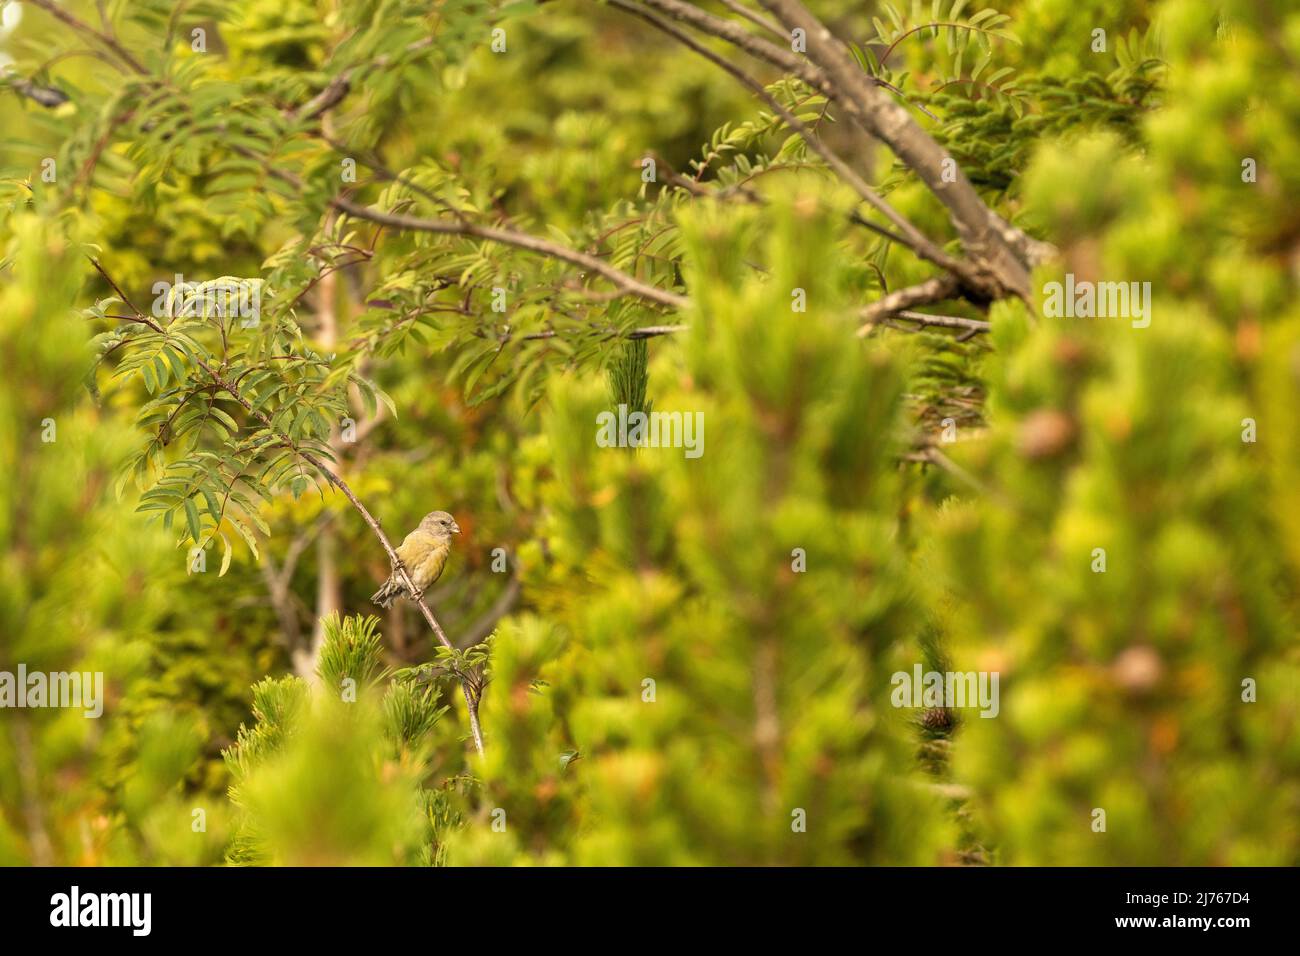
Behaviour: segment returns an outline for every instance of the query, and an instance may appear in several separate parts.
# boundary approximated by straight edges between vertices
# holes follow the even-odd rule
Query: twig
[[[332,206],[355,217],[395,228],[443,234],[467,236],[527,250],[577,266],[600,275],[613,283],[625,293],[680,311],[689,305],[689,298],[648,284],[592,256],[525,233],[463,221],[437,220],[384,212],[360,205],[342,197],[335,197],[329,201]]]
[[[991,328],[991,324],[987,321],[956,316],[938,315],[907,310],[900,310],[889,317],[899,318],[918,323],[921,327],[935,327],[954,328],[966,330],[966,334],[960,338],[964,339],[969,335],[987,333]]]
[[[928,459],[981,492],[988,492],[987,486],[967,470],[959,466],[936,448],[930,447],[927,451]]]
[[[300,651],[301,633],[295,605],[295,598],[290,585],[300,557],[333,518],[332,513],[326,512],[305,532],[295,535],[286,552],[283,564],[278,567],[269,549],[262,555],[261,568],[273,608],[279,620],[285,644],[292,654]]]
[[[19,94],[48,109],[55,108],[69,101],[68,95],[58,88],[41,85],[19,76],[13,76],[8,79],[8,85]]]
[[[286,111],[285,115],[289,120],[308,121],[316,119],[343,100],[350,91],[357,80],[372,70],[383,68],[391,63],[392,57],[387,54],[383,54],[368,62],[345,69],[336,74],[319,94],[297,108]],[[422,50],[434,45],[436,37],[428,36],[407,45],[403,52],[408,54]]]
[[[688,330],[689,326],[685,325],[663,325],[661,326],[650,326],[632,329],[620,336],[615,332],[611,330],[609,337],[621,337],[631,340],[644,339],[666,335],[670,335]],[[521,341],[544,340],[563,336],[559,331],[551,329],[518,336]]]
[[[110,50],[129,68],[137,74],[143,76],[148,75],[149,71],[111,34],[96,29],[67,10],[53,0],[30,0],[33,4],[76,30],[97,40]]]
[[[918,284],[894,291],[861,310],[860,315],[864,322],[857,332],[859,338],[867,335],[875,324],[895,314],[909,309],[913,306],[937,302],[951,298],[958,293],[958,285],[956,279],[950,275],[934,277]]]
[[[751,10],[735,0],[721,0],[722,4],[733,12],[746,19],[784,41],[787,39],[779,25],[755,11]]]
[[[645,5],[673,19],[687,24],[705,33],[724,40],[751,55],[803,80],[807,85],[824,93],[828,81],[817,67],[796,55],[788,47],[779,46],[753,34],[734,21],[715,16],[681,0],[643,0]]]

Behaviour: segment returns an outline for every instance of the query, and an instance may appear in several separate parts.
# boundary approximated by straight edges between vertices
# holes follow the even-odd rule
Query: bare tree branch
[[[885,142],[908,167],[913,170],[945,206],[970,258],[982,268],[976,284],[963,279],[973,292],[992,300],[1010,293],[1028,301],[1031,297],[1028,263],[1022,254],[1029,244],[1016,238],[1021,232],[998,218],[983,202],[964,173],[939,144],[915,122],[905,108],[880,93],[840,41],[798,0],[759,0],[786,27],[805,30],[809,58],[819,67],[833,88],[830,94],[863,129]]]
[[[994,327],[982,319],[969,319],[956,315],[933,315],[929,312],[915,312],[904,309],[872,320],[872,325],[882,325],[886,324],[903,332],[918,332],[923,328],[962,329],[967,333],[958,338],[958,342],[987,331]],[[894,325],[894,320],[902,319],[918,324],[918,328],[908,329],[901,325]]]
[[[934,277],[916,285],[903,288],[887,294],[861,311],[860,316],[864,321],[864,325],[857,330],[859,337],[865,336],[876,323],[898,312],[909,309],[913,306],[937,302],[952,298],[958,294],[958,284],[955,278],[949,275]]]
[[[400,229],[466,236],[520,248],[575,265],[604,277],[625,293],[673,309],[685,309],[690,303],[686,297],[645,283],[596,257],[525,233],[458,220],[437,220],[384,212],[360,205],[342,197],[336,197],[330,201],[332,206],[355,217]]]
[[[632,329],[622,334],[622,338],[633,340],[650,338],[673,334],[688,330],[688,325],[672,325],[650,326]],[[549,329],[519,336],[521,341],[534,341],[562,337],[562,333],[553,329]],[[619,337],[616,332],[610,331],[610,337]]]
[[[934,464],[953,475],[976,490],[986,494],[990,493],[989,487],[968,471],[955,463],[947,456],[931,445],[925,447],[919,451],[905,456],[903,460]],[[995,499],[1002,500],[1002,495],[994,495]]]
[[[736,0],[719,0],[722,4],[735,13],[783,40],[788,39],[781,29],[780,25],[745,6]]]
[[[630,0],[608,0],[611,4],[643,19],[727,72],[761,98],[782,120],[787,126],[799,134],[813,151],[825,161],[832,170],[864,200],[883,215],[900,230],[901,235],[885,234],[906,246],[919,256],[959,275],[976,276],[970,266],[955,259],[922,233],[886,201],[847,164],[818,138],[812,130],[775,99],[762,84],[667,21]],[[873,225],[863,220],[864,225]]]
[[[295,535],[288,547],[283,564],[277,567],[274,557],[267,550],[261,554],[260,568],[267,587],[269,599],[279,621],[284,644],[292,655],[300,650],[301,636],[296,599],[290,586],[299,559],[326,523],[332,519],[332,514],[326,513],[308,529]]]
[[[937,315],[906,310],[900,310],[896,315],[900,318],[920,323],[921,325],[963,329],[975,332],[987,332],[991,330],[991,323],[985,320],[973,319],[956,316]]]
[[[727,42],[749,54],[801,79],[809,86],[825,93],[826,79],[814,65],[799,57],[787,46],[778,46],[751,33],[736,22],[710,14],[683,0],[643,0],[645,5],[667,16]]]
[[[44,86],[18,76],[12,76],[7,79],[7,85],[19,94],[46,108],[55,108],[69,101],[67,94],[55,87]]]
[[[53,0],[29,0],[33,5],[43,10],[69,26],[76,31],[94,39],[106,47],[124,64],[137,75],[146,76],[150,73],[114,36],[107,32],[98,30],[76,16]]]
[[[334,76],[321,92],[307,102],[292,110],[287,111],[286,115],[288,119],[307,121],[314,120],[342,101],[348,94],[356,82],[372,70],[384,68],[391,63],[393,58],[387,54],[383,54],[363,64],[343,70]],[[429,36],[408,44],[404,51],[406,53],[418,52],[434,45],[437,37]]]

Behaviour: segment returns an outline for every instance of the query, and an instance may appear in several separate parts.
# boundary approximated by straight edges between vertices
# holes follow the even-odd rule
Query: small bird
[[[440,577],[450,552],[452,534],[459,534],[461,530],[453,517],[445,511],[434,511],[425,516],[415,530],[406,536],[396,551],[420,595]],[[412,598],[404,581],[394,572],[371,599],[374,604],[387,608],[400,597]]]

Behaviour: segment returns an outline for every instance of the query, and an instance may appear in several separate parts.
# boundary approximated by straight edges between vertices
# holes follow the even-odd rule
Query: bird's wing
[[[423,539],[428,536],[418,529],[408,534],[403,540],[400,546],[395,549],[398,556],[408,567],[421,555],[428,545]]]
[[[445,565],[450,549],[449,544],[441,543],[427,550],[413,566],[413,573],[417,586],[422,589],[426,588],[439,578]]]

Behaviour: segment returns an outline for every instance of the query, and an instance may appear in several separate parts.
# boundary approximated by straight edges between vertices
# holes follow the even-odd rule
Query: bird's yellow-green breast
[[[410,573],[416,588],[422,591],[436,580],[444,568],[450,549],[450,539],[417,530],[407,536],[397,549],[397,553]]]

